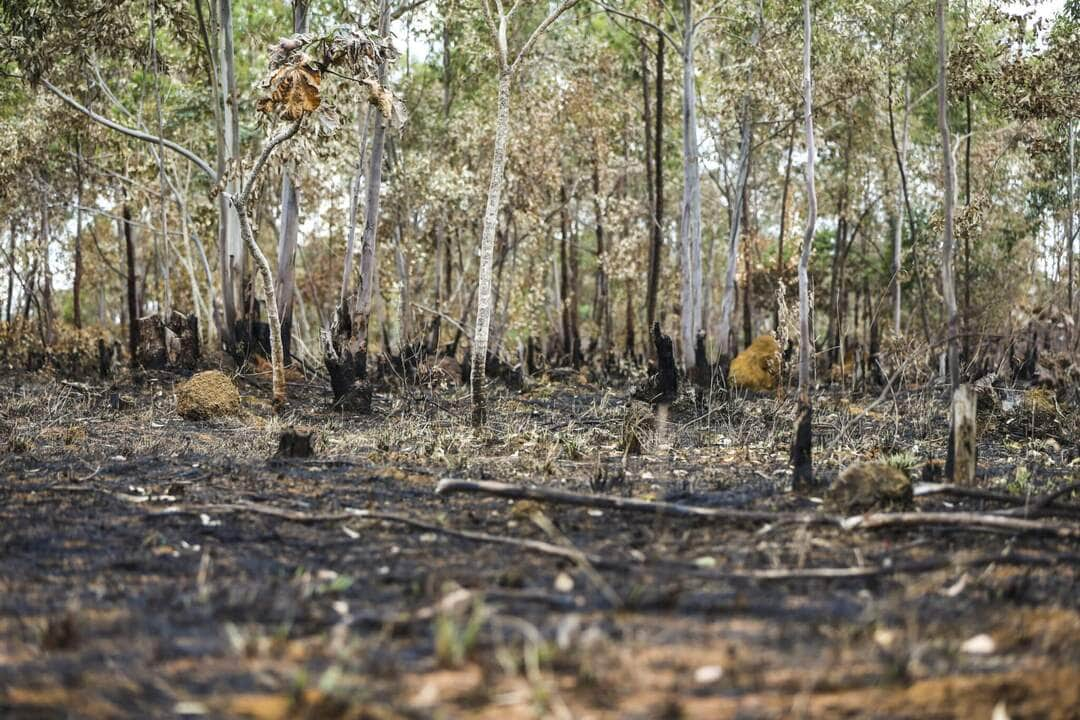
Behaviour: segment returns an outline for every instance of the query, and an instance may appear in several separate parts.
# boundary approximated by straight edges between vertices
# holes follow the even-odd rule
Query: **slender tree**
[[[281,328],[273,276],[269,262],[256,242],[249,218],[251,193],[268,159],[276,147],[296,135],[303,120],[302,115],[269,139],[245,178],[238,194],[231,198],[240,221],[241,236],[254,260],[262,281],[267,300],[266,304],[271,346],[272,386],[272,399],[275,410],[283,408],[286,398]]]
[[[83,184],[81,154],[81,142],[76,134],[75,149],[76,193],[76,209],[74,251],[74,266],[72,290],[73,323],[77,329],[82,329],[81,293],[83,274],[82,235],[82,190]]]
[[[483,5],[485,19],[493,39],[498,67],[498,94],[495,139],[492,155],[489,187],[482,229],[475,329],[473,339],[470,374],[472,405],[472,421],[474,426],[480,426],[486,421],[486,403],[484,391],[491,313],[494,244],[502,193],[505,181],[506,150],[510,129],[510,112],[511,84],[515,73],[545,30],[578,0],[563,0],[556,5],[533,31],[519,51],[512,59],[508,45],[509,19],[519,9],[518,0],[506,11],[502,0],[484,0]]]
[[[9,267],[6,299],[5,302],[5,321],[10,324],[12,320],[12,307],[14,292],[14,283],[16,272],[16,261],[15,257],[16,243],[16,228],[15,219],[10,220],[9,237],[9,246],[7,257]]]
[[[953,234],[955,195],[955,177],[948,117],[948,52],[946,38],[946,20],[948,8],[948,0],[935,0],[935,14],[937,37],[937,63],[938,79],[937,96],[938,124],[941,138],[944,182],[944,204],[942,258],[941,270],[943,294],[947,319],[947,345],[950,382],[954,392],[959,386],[958,316],[953,263],[954,247]]]
[[[751,85],[754,57],[748,60],[745,78],[746,90],[741,101],[740,116],[740,139],[736,193],[732,201],[731,220],[728,238],[728,249],[720,315],[718,344],[721,361],[726,363],[731,354],[732,318],[736,299],[736,273],[738,265],[740,228],[744,211],[748,206],[746,201],[747,181],[749,173],[753,125],[751,101]],[[750,43],[751,52],[755,54],[759,43],[764,10],[763,3],[758,2],[758,18],[753,30]]]
[[[1074,197],[1075,189],[1075,137],[1074,120],[1068,119],[1067,125],[1068,161],[1067,188],[1067,210],[1065,227],[1067,251],[1067,265],[1068,281],[1067,292],[1068,312],[1072,314],[1075,310],[1074,295],[1074,253],[1076,237],[1074,233],[1075,211]]]
[[[295,267],[299,220],[299,195],[294,176],[296,170],[295,162],[291,162],[282,170],[279,230],[277,250],[277,265],[275,278],[278,315],[281,319],[284,360],[289,361],[291,351],[290,342],[292,333],[293,303],[295,288]],[[293,21],[292,26],[294,34],[307,32],[308,22],[309,0],[294,0],[292,9]]]
[[[799,327],[800,333],[798,383],[798,409],[791,455],[791,460],[794,472],[793,484],[796,489],[806,488],[813,480],[812,457],[812,407],[810,395],[810,367],[814,350],[811,337],[809,291],[809,263],[816,226],[817,208],[814,169],[816,151],[814,139],[812,93],[813,89],[811,66],[812,33],[810,0],[803,0],[803,23],[804,29],[803,68],[804,119],[806,138],[806,176],[807,216],[798,272],[799,298]]]

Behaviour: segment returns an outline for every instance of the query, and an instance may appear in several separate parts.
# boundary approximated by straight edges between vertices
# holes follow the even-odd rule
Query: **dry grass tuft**
[[[780,348],[775,338],[770,334],[764,334],[755,339],[752,344],[737,356],[730,366],[730,380],[736,387],[756,391],[768,391],[776,388],[780,369]]]
[[[197,374],[188,381],[177,386],[176,390],[177,398],[176,410],[179,415],[187,420],[212,420],[227,416],[234,416],[240,413],[240,396],[234,384],[224,373],[214,370]]]

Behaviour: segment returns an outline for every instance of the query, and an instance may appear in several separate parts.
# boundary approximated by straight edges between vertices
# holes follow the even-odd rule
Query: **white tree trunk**
[[[226,171],[235,164],[239,151],[239,124],[232,19],[232,0],[219,0],[218,12],[219,28],[218,48],[219,52],[218,64],[222,96],[224,135],[224,153],[226,164]],[[226,308],[232,307],[235,315],[235,308],[242,308],[243,242],[240,233],[240,220],[236,209],[228,203],[223,203],[225,229],[221,237],[221,267],[223,291],[231,293],[231,297],[225,301]],[[238,192],[238,181],[231,176],[225,185],[225,192],[232,197]],[[231,337],[234,328],[230,327],[226,329]]]
[[[735,280],[739,256],[739,246],[740,228],[748,175],[752,134],[750,91],[754,57],[751,57],[746,72],[747,91],[742,100],[740,116],[741,127],[737,187],[731,214],[732,219],[729,235],[728,252],[721,307],[718,344],[720,356],[730,356],[731,352],[730,338],[736,291]],[[751,51],[756,53],[760,38],[760,31],[763,20],[763,3],[758,3],[758,23],[755,27],[751,39]]]
[[[281,211],[280,215],[276,283],[278,312],[284,327],[291,327],[293,299],[295,284],[295,256],[298,239],[299,203],[298,189],[293,179],[295,168],[294,163],[290,163],[282,172],[281,197]],[[293,33],[302,33],[307,31],[308,19],[308,0],[293,0]]]
[[[731,356],[731,326],[736,296],[736,274],[739,255],[739,241],[742,218],[743,199],[746,189],[749,166],[750,145],[752,136],[752,129],[748,96],[743,98],[741,118],[741,132],[737,186],[731,214],[732,219],[730,227],[726,268],[720,314],[718,346],[720,355]]]
[[[942,143],[944,186],[944,220],[941,269],[943,294],[948,321],[947,338],[950,382],[954,391],[959,387],[958,322],[953,263],[953,232],[955,193],[955,181],[950,132],[948,122],[947,50],[945,25],[948,6],[947,0],[936,0],[936,16],[938,51],[938,122]]]
[[[373,106],[369,105],[359,130],[360,144],[360,152],[350,191],[349,222],[341,287],[339,297],[339,303],[344,304],[350,292],[352,275],[353,262],[355,251],[355,235],[360,199],[360,192],[363,184],[364,174],[364,168],[368,138],[368,129],[372,115],[375,111]]]
[[[277,307],[274,279],[269,261],[256,242],[248,217],[249,203],[253,188],[269,157],[277,146],[296,135],[303,119],[294,122],[289,126],[269,139],[246,177],[238,195],[232,197],[239,223],[241,235],[255,263],[261,278],[266,295],[266,305],[271,347],[272,385],[272,398],[274,409],[279,410],[283,407],[286,399],[283,352],[280,320]]]
[[[253,234],[247,214],[246,204],[237,203],[238,216],[242,236],[259,272],[267,298],[266,305],[271,344],[272,390],[272,401],[275,410],[281,410],[286,400],[281,329],[275,294],[273,276],[268,259],[258,246]]]
[[[510,96],[512,75],[511,69],[502,69],[499,74],[496,131],[492,159],[488,193],[482,231],[475,331],[473,337],[470,378],[473,410],[472,417],[474,425],[482,425],[486,417],[486,408],[484,390],[486,362],[491,315],[492,275],[495,236],[503,187],[509,129]]]
[[[904,207],[903,189],[898,181],[896,204],[896,223],[894,228],[892,269],[893,275],[893,296],[894,334],[898,337],[901,333],[901,322],[902,292],[900,276],[902,265],[903,246],[902,246]],[[900,144],[898,151],[900,165],[906,164],[909,135],[909,123],[911,103],[910,82],[905,78],[904,89],[905,107],[902,125]]]
[[[806,136],[806,170],[807,217],[798,270],[800,339],[798,383],[800,401],[809,399],[810,367],[814,349],[811,337],[808,270],[816,226],[817,204],[814,169],[816,153],[813,122],[811,55],[812,39],[810,0],[803,0],[804,20],[803,78],[804,104],[804,120]]]
[[[1074,226],[1075,206],[1074,202],[1075,182],[1075,135],[1074,122],[1071,118],[1068,122],[1068,172],[1066,229],[1068,288],[1067,293],[1068,311],[1071,315],[1074,311],[1074,263],[1075,245]]]
[[[811,334],[808,269],[816,225],[817,204],[814,173],[815,151],[813,120],[811,59],[812,37],[810,0],[803,0],[804,32],[803,65],[804,121],[806,132],[806,172],[807,222],[803,240],[798,272],[799,298],[799,371],[798,411],[791,452],[791,462],[794,470],[793,486],[796,490],[807,488],[813,479],[812,458],[812,407],[810,395],[810,365],[814,351]]]
[[[694,366],[696,336],[701,328],[703,308],[701,240],[701,197],[696,110],[696,91],[694,57],[694,24],[691,0],[683,0],[683,95],[682,102],[684,183],[680,222],[680,242],[682,265],[681,310],[681,341],[684,370]]]

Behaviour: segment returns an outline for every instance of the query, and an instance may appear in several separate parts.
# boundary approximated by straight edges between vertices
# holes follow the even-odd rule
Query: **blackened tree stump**
[[[279,435],[279,444],[276,457],[283,458],[309,458],[315,456],[314,445],[314,431],[309,429],[298,429],[294,427],[289,427]]]

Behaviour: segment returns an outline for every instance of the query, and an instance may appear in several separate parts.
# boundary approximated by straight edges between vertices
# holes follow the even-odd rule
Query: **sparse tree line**
[[[104,368],[120,349],[136,365],[149,334],[168,347],[178,311],[196,349],[223,351],[241,365],[266,356],[275,406],[287,404],[285,368],[291,363],[328,376],[336,408],[368,411],[374,370],[425,378],[441,359],[458,364],[471,385],[473,421],[484,423],[489,375],[511,381],[546,368],[587,368],[599,379],[624,377],[640,366],[666,367],[662,347],[699,391],[727,391],[730,362],[760,334],[774,333],[797,383],[799,413],[791,453],[797,482],[810,479],[813,388],[826,382],[890,388],[912,354],[954,388],[1034,353],[1077,353],[1075,126],[1080,104],[1080,4],[1068,0],[1056,15],[1018,14],[1002,1],[900,3],[888,0],[702,2],[698,0],[477,0],[258,3],[245,0],[2,0],[0,37],[0,203],[5,363],[37,366],[81,346]]]

